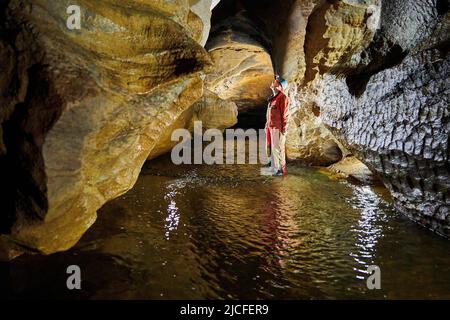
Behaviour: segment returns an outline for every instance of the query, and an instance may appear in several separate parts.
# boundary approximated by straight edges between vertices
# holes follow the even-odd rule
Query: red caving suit
[[[272,166],[273,166],[275,170],[281,170],[284,176],[286,173],[286,164],[285,149],[286,131],[289,112],[289,100],[283,91],[280,91],[277,95],[269,100],[267,115],[267,120],[265,128],[266,130],[266,144],[271,147]]]

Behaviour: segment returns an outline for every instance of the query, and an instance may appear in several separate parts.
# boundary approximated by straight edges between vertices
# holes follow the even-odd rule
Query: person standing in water
[[[285,94],[285,90],[287,86],[287,81],[281,78],[277,75],[271,85],[271,89],[274,94],[268,99],[267,120],[265,128],[266,134],[266,145],[268,149],[270,147],[271,154],[270,158],[274,176],[286,176],[286,161],[285,152],[286,132],[289,113],[289,99]]]

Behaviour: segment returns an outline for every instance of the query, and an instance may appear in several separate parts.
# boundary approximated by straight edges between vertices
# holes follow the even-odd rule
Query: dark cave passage
[[[236,125],[231,128],[236,128],[249,129],[251,128],[256,129],[264,129],[266,122],[266,114],[267,106],[262,106],[258,108],[254,108],[239,112],[238,117],[238,121]]]

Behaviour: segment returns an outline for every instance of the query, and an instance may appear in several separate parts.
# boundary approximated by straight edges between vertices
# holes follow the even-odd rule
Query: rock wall
[[[214,64],[214,68],[208,75],[206,80],[208,89],[217,94],[221,99],[230,100],[236,103],[240,111],[244,111],[247,109],[265,106],[268,97],[271,93],[270,89],[270,85],[273,80],[274,72],[270,55],[264,45],[264,41],[260,41],[262,31],[249,19],[243,10],[237,14],[222,21],[213,28],[211,35],[206,47]]]
[[[291,106],[291,120],[289,125],[286,151],[289,159],[302,161],[308,164],[327,166],[341,160],[348,152],[336,139],[323,123],[320,117],[321,111],[320,106],[315,103],[313,98],[317,92],[314,81],[334,67],[341,58],[349,53],[368,44],[375,34],[374,16],[379,15],[378,9],[378,1],[337,1],[331,2],[295,1],[290,8],[284,27],[289,30],[286,37],[279,38],[288,41],[284,43],[277,42],[275,49],[283,75],[293,82],[289,91]]]
[[[205,39],[208,18],[200,19],[198,9],[189,5],[195,1],[89,1],[11,0],[1,5],[2,19],[0,38],[0,57],[2,72],[0,84],[2,109],[0,116],[2,130],[0,154],[2,185],[7,197],[2,209],[0,246],[3,258],[10,258],[24,251],[38,251],[46,254],[70,248],[96,219],[96,212],[105,202],[126,192],[135,183],[143,163],[176,119],[199,100],[203,94],[203,74],[212,64],[201,44]],[[82,9],[82,29],[70,30],[66,27],[67,7],[77,3]]]
[[[393,196],[397,209],[412,219],[444,236],[450,237],[450,170],[449,76],[448,35],[450,30],[448,1],[383,1],[378,10],[375,2],[368,6],[362,19],[344,21],[359,21],[348,28],[335,29],[330,23],[325,24],[326,46],[318,49],[316,40],[307,38],[305,45],[308,64],[302,91],[308,102],[319,108],[321,121],[343,145],[380,177]],[[363,1],[352,1],[352,5],[364,7]],[[351,43],[351,48],[330,43]],[[338,8],[342,5],[337,2],[326,6]],[[313,18],[309,23],[318,23]],[[348,14],[343,10],[343,18]]]
[[[287,22],[299,36],[299,40],[289,40],[287,44],[274,43],[273,53],[277,63],[293,81],[289,90],[291,105],[291,120],[288,131],[287,154],[290,159],[301,160],[312,165],[329,165],[352,153],[369,167],[376,176],[380,177],[392,194],[397,208],[411,218],[442,235],[449,236],[450,209],[448,197],[450,193],[449,136],[449,98],[448,81],[449,75],[448,56],[450,23],[448,1],[430,0],[413,1],[344,0],[340,1],[292,1],[285,21],[291,21],[290,17],[298,17],[297,23]],[[290,52],[297,52],[291,56],[284,54]],[[301,17],[307,21],[303,24]]]
[[[336,136],[360,159],[381,177],[393,196],[397,209],[414,220],[445,236],[450,237],[450,110],[449,106],[450,90],[449,80],[450,72],[450,57],[440,50],[428,50],[413,56],[408,57],[399,65],[374,75],[370,80],[364,93],[358,98],[351,95],[345,80],[327,76],[322,83],[322,91],[316,102],[322,106],[322,118]]]
[[[288,126],[286,146],[286,152],[288,160],[293,160],[300,161],[308,165],[327,166],[340,161],[345,155],[349,153],[337,140],[334,136],[325,126],[322,121],[320,107],[312,100],[312,96],[303,90],[298,91],[294,83],[288,91],[288,95],[290,98],[290,108],[291,112],[290,119]]]
[[[171,151],[174,146],[178,144],[178,141],[172,141],[172,134],[175,129],[186,129],[193,133],[194,131],[194,122],[201,121],[203,130],[213,129],[224,130],[235,125],[237,123],[238,109],[234,102],[220,99],[217,95],[207,89],[205,89],[202,97],[176,119],[172,121],[170,127],[164,131],[164,134],[158,138],[158,142],[149,155],[149,160]]]

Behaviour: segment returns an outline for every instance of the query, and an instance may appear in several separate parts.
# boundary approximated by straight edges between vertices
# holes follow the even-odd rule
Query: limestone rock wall
[[[284,1],[286,8],[281,9],[283,13],[276,22],[278,27],[274,30],[272,26],[273,18],[267,17],[271,23],[270,27],[273,33],[273,59],[278,73],[292,83],[302,83],[306,69],[305,43],[307,32],[307,28],[309,17],[316,5],[320,1],[308,0],[297,0],[292,2],[290,6],[286,6],[289,1]],[[273,10],[279,11],[279,8]]]
[[[214,64],[214,68],[207,76],[206,80],[208,89],[217,94],[221,99],[234,101],[242,112],[250,108],[265,106],[268,97],[271,93],[270,88],[274,73],[271,58],[268,51],[264,46],[264,42],[259,40],[261,32],[249,19],[246,14],[241,12],[235,16],[230,17],[214,27],[211,35],[206,47]]]
[[[368,83],[366,91],[358,98],[351,95],[344,80],[329,76],[324,79],[321,93],[317,98],[317,103],[322,106],[322,118],[336,136],[360,159],[372,170],[378,174],[390,191],[395,201],[397,209],[414,220],[443,235],[450,237],[450,110],[449,106],[450,90],[449,80],[450,72],[449,55],[438,50],[428,50],[407,58],[399,65],[374,75]]]
[[[307,21],[304,43],[303,59],[297,65],[297,69],[303,70],[290,90],[292,120],[288,130],[287,153],[289,158],[302,160],[308,163],[324,165],[337,161],[339,152],[334,153],[335,157],[329,157],[327,150],[342,150],[342,157],[351,153],[366,164],[374,174],[380,178],[391,192],[398,210],[423,225],[442,235],[449,237],[450,207],[448,197],[450,193],[449,100],[449,73],[448,56],[450,23],[448,1],[431,0],[389,1],[343,1],[318,1],[310,12],[300,10]],[[296,64],[285,62],[292,66]]]
[[[180,115],[176,120],[172,121],[170,127],[164,131],[164,134],[158,138],[158,142],[152,150],[149,156],[150,160],[170,151],[174,146],[178,144],[178,141],[172,141],[172,132],[177,129],[186,129],[193,133],[194,131],[194,122],[201,121],[203,130],[213,129],[224,130],[237,124],[238,108],[234,102],[220,99],[217,95],[210,91],[205,89],[201,98],[189,108]]]
[[[290,108],[291,112],[290,119],[288,126],[286,146],[286,155],[289,160],[297,160],[309,165],[328,166],[341,160],[348,152],[325,126],[322,121],[320,107],[311,99],[311,95],[301,90],[299,92],[294,84],[288,91],[288,95],[290,99]]]
[[[191,5],[194,1],[113,1],[88,1],[12,0],[2,4],[2,21],[0,37],[0,57],[2,72],[0,84],[2,104],[0,119],[2,123],[0,157],[2,176],[2,185],[6,191],[6,203],[2,204],[0,248],[4,257],[9,258],[25,250],[50,253],[70,248],[96,219],[96,211],[107,201],[122,194],[132,187],[144,162],[175,120],[198,101],[203,95],[203,73],[212,65],[208,55],[201,45],[204,40],[207,26],[198,15],[200,11]],[[70,4],[78,4],[82,9],[82,30],[70,30],[66,28],[67,8]],[[196,12],[197,19],[191,15]]]
[[[331,23],[326,23],[324,29],[328,39],[319,48],[311,35],[307,34],[306,45],[307,67],[302,93],[308,102],[320,110],[320,120],[347,149],[379,176],[391,192],[398,210],[423,225],[442,235],[449,237],[450,205],[448,197],[450,193],[449,100],[449,75],[448,36],[450,30],[448,4],[441,1],[384,1],[378,4],[359,1],[343,1],[325,5],[339,9],[343,4],[362,7],[369,4],[360,20],[348,19],[347,12],[343,10],[343,21],[358,21],[347,28],[335,29]],[[349,43],[353,46],[329,45],[332,43]],[[319,23],[312,18],[313,14],[309,24]],[[320,6],[315,12],[326,9]],[[333,22],[342,18],[334,17]],[[360,44],[353,48],[355,41]]]
[[[343,155],[348,153],[325,126],[320,117],[321,109],[312,99],[318,91],[312,82],[331,70],[343,57],[360,48],[368,45],[375,33],[377,23],[376,19],[379,15],[379,1],[340,1],[330,2],[298,1],[293,3],[287,18],[288,33],[286,37],[287,43],[276,46],[275,52],[282,53],[284,59],[280,59],[283,72],[287,78],[293,82],[289,91],[291,106],[291,121],[288,128],[287,157],[293,160],[300,160],[312,165],[329,165],[341,160]]]

